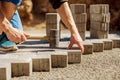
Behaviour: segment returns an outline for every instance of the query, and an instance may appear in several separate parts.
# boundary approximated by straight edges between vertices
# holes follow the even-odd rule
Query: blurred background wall
[[[38,24],[36,23],[39,22],[37,23],[41,22],[39,23],[45,22],[45,13],[51,12],[55,12],[55,11],[52,7],[48,0],[23,0],[23,1],[20,7],[18,7],[19,12],[22,20],[23,24],[32,25],[34,23]],[[108,4],[110,5],[111,21],[110,26],[110,30],[120,30],[120,0],[69,0],[69,4],[74,4],[76,3],[85,4],[87,5],[88,21],[87,29],[89,30],[89,5],[92,4]]]

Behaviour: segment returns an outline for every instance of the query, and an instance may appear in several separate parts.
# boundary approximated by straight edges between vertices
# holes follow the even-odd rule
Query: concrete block
[[[104,50],[112,50],[113,48],[113,41],[109,39],[99,39],[102,40],[104,43]]]
[[[55,48],[59,47],[59,31],[60,30],[52,29],[50,31],[50,48]]]
[[[91,41],[93,44],[93,52],[103,52],[104,50],[104,45],[103,41],[101,41],[97,39],[92,39]]]
[[[81,24],[76,24],[77,28],[79,32],[85,32],[86,30],[86,28],[87,24],[85,23],[79,23]]]
[[[46,24],[56,24],[60,23],[60,17],[58,13],[46,13]]]
[[[51,58],[50,54],[46,53],[41,53],[43,52],[30,56],[32,57],[32,61],[33,65],[32,64],[33,68],[33,72],[49,72],[51,69]]]
[[[92,39],[96,38],[96,34],[92,28],[90,28],[90,38],[94,38]]]
[[[109,13],[109,5],[107,4],[93,4],[95,5],[90,5],[90,13]]]
[[[116,38],[112,39],[113,43],[113,48],[120,48],[120,38]]]
[[[91,21],[90,27],[92,27],[90,28],[96,30],[101,31],[109,31],[110,23],[95,22]]]
[[[90,37],[93,38],[100,39],[104,39],[108,38],[109,31],[99,31],[94,29],[90,29]]]
[[[73,14],[73,17],[76,24],[82,23],[86,23],[87,21],[87,13],[84,13],[80,14]]]
[[[10,80],[11,78],[11,67],[10,63],[4,63],[0,62],[0,80]]]
[[[23,76],[30,76],[32,73],[32,62],[30,58],[28,61],[23,61],[25,60],[21,61],[17,61],[19,62],[14,61],[11,63],[12,69],[12,77]]]
[[[85,32],[79,32],[80,35],[83,41],[86,39],[85,34]]]
[[[30,76],[32,73],[32,62],[31,58],[27,57],[26,59],[26,57],[22,58],[24,57],[14,56],[10,56],[6,57],[0,58],[0,61],[4,63],[10,63],[11,65],[11,76],[13,77],[26,76]]]
[[[88,40],[89,41],[84,41],[82,42],[84,46],[85,49],[83,55],[92,54],[93,52],[93,46],[92,42]],[[60,47],[61,49],[65,49],[68,48],[69,42],[60,42]],[[79,52],[80,48],[76,45],[73,45],[72,50],[78,50]]]
[[[68,63],[71,64],[76,63],[80,63],[81,61],[81,51],[79,50],[68,50]]]
[[[93,45],[91,41],[87,40],[88,41],[84,41],[82,42],[84,46],[84,51],[83,55],[92,54],[93,52]]]
[[[103,14],[90,14],[90,20],[94,22],[100,22],[109,23],[110,21],[110,13],[105,13],[107,14],[101,13]]]
[[[60,24],[46,24],[46,34],[49,38],[50,34],[50,30],[52,29],[56,29],[60,31]]]
[[[77,14],[86,13],[86,4],[71,4],[70,7],[73,14]]]
[[[68,55],[66,51],[65,52],[63,51],[57,51],[51,54],[51,62],[52,68],[62,68],[67,67],[68,63]]]

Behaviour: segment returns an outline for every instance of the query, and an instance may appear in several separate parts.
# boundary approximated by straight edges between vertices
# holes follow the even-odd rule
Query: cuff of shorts
[[[51,3],[54,9],[58,9],[64,2],[68,2],[68,0],[58,0],[54,2],[55,1],[50,0]]]

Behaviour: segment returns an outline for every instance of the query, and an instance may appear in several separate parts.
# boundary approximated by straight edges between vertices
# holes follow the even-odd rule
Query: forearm
[[[7,19],[4,15],[2,11],[0,9],[0,28],[2,32],[3,30],[6,34],[9,30],[10,26],[11,25]]]
[[[67,28],[68,26],[68,30],[69,29],[71,33],[77,33],[78,35],[78,29],[77,31],[76,25],[73,18],[71,11],[69,7],[68,2],[64,2],[58,9],[56,9],[58,13],[59,13],[62,20],[66,26]]]

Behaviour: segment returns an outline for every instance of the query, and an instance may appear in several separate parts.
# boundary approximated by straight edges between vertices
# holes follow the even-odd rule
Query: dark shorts
[[[60,7],[62,3],[69,1],[67,0],[49,0],[52,5],[54,9],[56,9]]]

